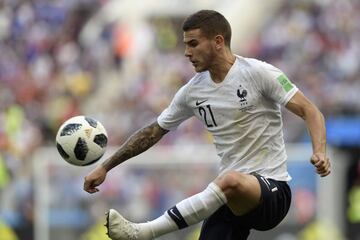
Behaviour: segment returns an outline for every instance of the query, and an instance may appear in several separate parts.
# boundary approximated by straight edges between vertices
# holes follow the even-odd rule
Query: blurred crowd
[[[315,102],[326,116],[330,116],[346,114],[353,115],[359,114],[360,110],[359,92],[360,88],[360,28],[359,24],[360,18],[360,1],[353,0],[338,1],[334,0],[318,1],[304,1],[285,1],[277,11],[273,18],[269,19],[257,38],[249,48],[248,55],[254,56],[272,63],[284,71],[300,88],[307,96]]]
[[[320,109],[327,118],[339,117],[344,116],[349,117],[358,116],[360,112],[360,99],[359,95],[360,87],[360,27],[358,23],[360,19],[360,2],[356,0],[335,1],[337,0],[315,1],[285,1],[273,16],[267,22],[256,38],[248,49],[247,55],[254,56],[269,62],[283,70],[288,76]],[[307,137],[307,133],[303,122],[293,118],[288,111],[284,111],[285,122],[288,126],[285,130],[286,141],[298,141]]]
[[[100,1],[69,1],[65,0],[51,1],[41,1],[5,0],[0,2],[0,147],[0,218],[16,230],[20,239],[32,239],[34,215],[32,159],[32,155],[41,145],[54,143],[54,130],[62,121],[70,116],[80,113],[79,103],[85,96],[89,95],[95,82],[96,67],[93,57],[87,57],[87,51],[81,47],[78,41],[78,35],[82,27],[92,13],[101,3]]]
[[[32,224],[33,218],[32,154],[42,146],[53,146],[57,129],[64,120],[75,115],[91,115],[101,121],[110,134],[110,145],[119,145],[135,130],[154,119],[167,105],[178,88],[191,78],[194,70],[183,56],[181,27],[182,18],[151,16],[134,31],[124,21],[104,22],[101,30],[95,40],[82,33],[83,28],[108,0],[57,0],[53,1],[37,0],[5,0],[0,3],[0,199],[0,217],[16,228],[25,229]],[[271,63],[283,70],[294,83],[312,100],[317,104],[326,116],[355,115],[360,114],[360,13],[360,2],[356,0],[338,1],[334,0],[316,1],[302,0],[298,1],[285,1],[258,33],[242,55],[261,59]],[[190,120],[175,132],[168,135],[160,144],[209,143],[212,139],[197,120]],[[286,131],[287,141],[299,141],[307,130],[298,127],[296,120],[284,113],[286,124],[295,128]]]

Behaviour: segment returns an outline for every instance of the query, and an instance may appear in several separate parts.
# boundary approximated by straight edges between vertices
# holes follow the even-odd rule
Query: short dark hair
[[[189,30],[200,29],[207,38],[211,38],[217,35],[221,35],[224,37],[225,45],[230,47],[231,37],[231,27],[229,23],[223,15],[216,11],[212,10],[201,10],[187,17],[183,23],[182,28],[184,32]]]

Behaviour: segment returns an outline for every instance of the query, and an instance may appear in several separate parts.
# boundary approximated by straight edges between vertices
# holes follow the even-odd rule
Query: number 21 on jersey
[[[217,124],[214,117],[210,104],[208,104],[204,106],[201,106],[198,108],[200,116],[202,117],[207,127],[213,127],[217,126]]]

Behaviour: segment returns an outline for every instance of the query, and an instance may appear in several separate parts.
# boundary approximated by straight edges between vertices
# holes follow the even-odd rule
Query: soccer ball
[[[94,163],[100,159],[103,155],[105,151],[108,139],[107,134],[105,129],[101,123],[95,119],[87,116],[76,116],[69,119],[62,124],[59,129],[57,133],[56,139],[56,143],[57,149],[63,159],[72,165],[83,166],[89,165]]]

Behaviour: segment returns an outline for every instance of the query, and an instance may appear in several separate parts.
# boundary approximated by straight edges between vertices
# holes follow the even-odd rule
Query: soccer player
[[[247,239],[251,229],[268,230],[278,225],[287,214],[291,200],[291,192],[287,183],[291,178],[287,171],[286,156],[282,130],[281,105],[305,120],[311,138],[313,151],[310,161],[319,175],[323,177],[330,173],[330,162],[326,155],[326,132],[323,115],[286,76],[282,71],[271,65],[258,60],[234,55],[230,48],[231,28],[227,20],[220,13],[210,10],[201,10],[187,17],[183,24],[185,51],[185,55],[195,67],[196,75],[178,91],[170,104],[158,117],[156,121],[133,134],[112,156],[99,165],[85,177],[84,190],[90,193],[99,191],[97,187],[105,180],[108,171],[127,160],[145,151],[161,139],[168,131],[176,129],[183,121],[193,116],[201,120],[213,137],[217,152],[221,160],[219,175],[201,192],[179,202],[158,218],[145,223],[134,223],[123,218],[116,210],[112,209],[107,213],[107,225],[109,237],[114,240],[125,239],[139,240],[152,239],[162,235],[188,226],[204,220],[199,239],[204,240],[234,239],[238,240]]]

